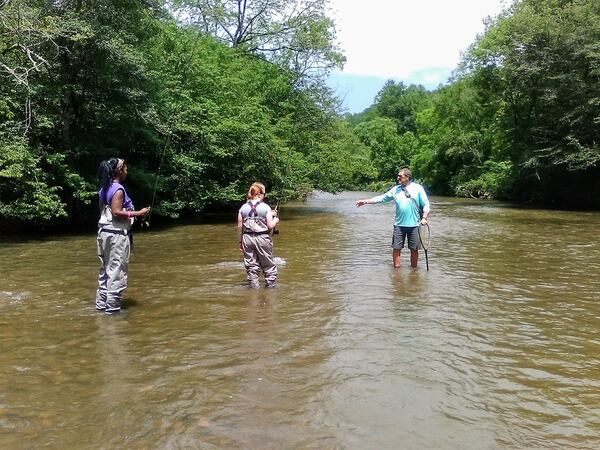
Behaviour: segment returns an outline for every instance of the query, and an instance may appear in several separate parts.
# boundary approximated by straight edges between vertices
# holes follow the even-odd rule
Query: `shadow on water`
[[[126,310],[140,306],[140,302],[137,300],[130,297],[124,297],[122,301],[122,309]]]

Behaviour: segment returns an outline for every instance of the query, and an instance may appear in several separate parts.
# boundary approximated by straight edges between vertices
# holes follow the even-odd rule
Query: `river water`
[[[106,316],[93,310],[97,265],[94,234],[0,241],[0,448],[27,448],[378,449],[409,449],[600,448],[600,214],[524,209],[498,203],[442,198],[432,198],[430,270],[426,271],[423,257],[415,271],[404,253],[401,269],[392,268],[390,242],[394,208],[390,205],[354,206],[354,200],[370,193],[344,193],[336,196],[320,193],[305,203],[285,205],[274,247],[281,271],[276,289],[249,290],[244,287],[245,275],[236,243],[234,220],[154,229],[136,235],[136,246],[130,265],[130,286],[125,296],[127,309],[118,316]]]

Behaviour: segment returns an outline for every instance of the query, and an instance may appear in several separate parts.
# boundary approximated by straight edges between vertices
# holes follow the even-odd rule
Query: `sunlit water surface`
[[[426,271],[422,255],[418,270],[410,269],[406,253],[400,269],[392,268],[390,247],[393,206],[354,207],[354,200],[369,194],[345,193],[337,196],[320,194],[303,204],[284,205],[275,247],[280,273],[277,289],[247,290],[233,222],[184,225],[138,233],[130,267],[130,286],[126,294],[126,310],[118,316],[106,316],[93,310],[97,265],[94,235],[50,237],[37,240],[6,238],[0,244],[0,448],[135,448],[270,449],[300,448],[393,449],[600,448],[600,214],[521,209],[502,204],[442,198],[432,198],[430,271]]]

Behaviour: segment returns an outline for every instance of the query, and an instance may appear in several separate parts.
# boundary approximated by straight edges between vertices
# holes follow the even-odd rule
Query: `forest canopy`
[[[97,216],[97,168],[100,161],[117,155],[128,160],[130,168],[127,184],[138,207],[153,203],[155,215],[174,218],[239,204],[248,185],[257,179],[265,183],[273,201],[305,197],[315,189],[336,192],[346,189],[382,189],[393,184],[393,173],[407,165],[432,194],[504,199],[571,208],[600,208],[600,3],[592,0],[519,0],[486,23],[486,29],[468,49],[450,81],[434,91],[392,80],[383,86],[371,107],[359,114],[343,115],[339,101],[324,82],[331,70],[342,68],[345,59],[338,45],[334,23],[327,15],[327,2],[308,0],[247,1],[203,0],[160,1],[156,0],[1,0],[0,11],[0,221],[38,225],[91,223]]]
[[[180,2],[92,0],[52,1],[4,0],[0,10],[0,77],[0,218],[33,223],[80,223],[96,218],[97,166],[103,160],[117,155],[129,160],[128,186],[138,206],[149,204],[156,195],[154,214],[171,217],[202,212],[208,207],[222,207],[239,202],[250,183],[261,179],[275,197],[284,199],[306,196],[315,188],[336,192],[351,185],[348,181],[361,175],[367,153],[356,155],[352,131],[337,118],[337,102],[323,82],[328,70],[343,65],[343,55],[337,50],[333,25],[323,14],[322,2],[314,3],[305,15],[280,16],[288,9],[304,5],[304,1],[268,2],[279,10],[257,23],[271,30],[270,44],[288,39],[293,51],[264,52],[265,43],[247,33],[235,42],[224,42],[220,33],[212,33],[208,24],[181,21],[184,7],[196,12],[210,2]],[[265,9],[267,2],[246,2]],[[256,26],[249,30],[264,36]]]
[[[358,136],[371,150],[371,159],[375,161],[381,178],[390,177],[395,163],[410,165],[417,178],[436,194],[510,200],[556,207],[599,209],[600,203],[600,2],[589,0],[524,0],[516,2],[497,17],[488,19],[485,31],[468,49],[450,82],[433,92],[391,81],[384,86],[370,108],[362,113],[348,118]]]

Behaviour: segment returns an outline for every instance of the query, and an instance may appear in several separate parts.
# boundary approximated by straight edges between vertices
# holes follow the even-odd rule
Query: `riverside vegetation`
[[[306,196],[315,189],[332,192],[388,186],[397,167],[407,165],[432,194],[492,198],[570,208],[600,208],[600,3],[593,0],[518,0],[487,22],[485,30],[467,50],[449,82],[433,91],[391,80],[385,84],[370,107],[358,115],[343,114],[339,102],[325,83],[329,71],[342,67],[345,59],[336,41],[335,25],[327,15],[327,2],[310,0],[248,1],[189,0],[181,1],[137,0],[0,0],[0,220],[3,224],[76,226],[96,220],[96,171],[98,162],[116,154],[133,161],[128,187],[139,206],[154,202],[154,214],[167,218],[195,215],[209,209],[230,208],[239,202],[250,182],[261,180],[271,189],[271,202]]]

